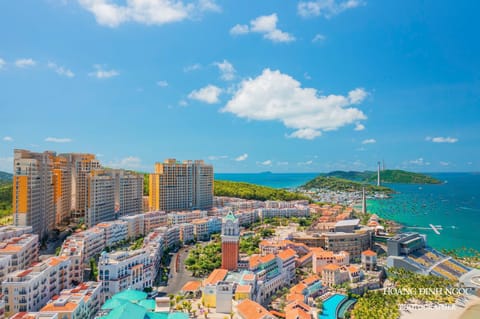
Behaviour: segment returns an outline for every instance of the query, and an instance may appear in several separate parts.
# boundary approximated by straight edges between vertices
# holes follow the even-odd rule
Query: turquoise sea
[[[404,231],[416,231],[427,235],[427,240],[430,245],[438,249],[445,248],[458,248],[465,247],[480,250],[480,173],[434,173],[428,174],[445,182],[439,185],[386,184],[397,192],[390,199],[382,200],[368,200],[368,211],[377,214],[381,217],[396,221],[405,226]],[[292,188],[300,185],[315,177],[317,173],[290,173],[286,174],[268,173],[259,174],[215,174],[216,179],[240,181],[278,188]],[[441,226],[440,235],[436,234],[429,226],[429,224]]]
[[[214,175],[216,180],[227,180],[240,182],[244,182],[277,188],[294,188],[299,186],[303,184],[316,177],[319,173],[218,173]]]

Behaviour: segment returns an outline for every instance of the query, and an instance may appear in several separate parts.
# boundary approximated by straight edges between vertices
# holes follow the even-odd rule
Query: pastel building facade
[[[71,287],[70,272],[70,259],[67,257],[52,257],[42,262],[38,263],[31,267],[25,270],[19,270],[8,275],[2,283],[2,287],[5,304],[5,311],[8,315],[20,312],[38,311],[44,305],[54,296],[58,294],[61,290]]]
[[[56,153],[50,152],[37,153],[24,150],[14,149],[14,155],[13,198],[12,202],[13,218],[14,225],[19,226],[31,226],[33,231],[41,237],[47,236],[49,231],[53,230],[55,226],[54,191],[53,182],[53,159]]]
[[[3,262],[3,266],[8,261],[8,266],[7,271],[8,273],[27,268],[29,267],[38,260],[39,238],[37,234],[23,234],[22,236],[10,238],[0,242],[0,257]],[[2,279],[1,274],[0,279]]]
[[[115,294],[129,288],[140,290],[152,286],[155,278],[156,272],[154,268],[154,264],[149,251],[142,249],[131,251],[121,251],[110,253],[103,252],[98,263],[99,273],[99,280],[102,282],[104,297],[109,298]]]
[[[59,295],[56,296],[47,303],[44,307],[40,309],[39,313],[56,313],[60,319],[92,319],[100,308],[103,301],[102,290],[102,284],[99,282],[84,282],[73,288],[62,290]]]

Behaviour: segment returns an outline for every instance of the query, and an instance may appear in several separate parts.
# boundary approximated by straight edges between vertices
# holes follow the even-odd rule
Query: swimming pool
[[[345,295],[337,294],[335,294],[323,302],[322,313],[323,314],[319,315],[319,319],[337,319],[337,311],[339,307],[340,304],[344,302],[347,298]]]

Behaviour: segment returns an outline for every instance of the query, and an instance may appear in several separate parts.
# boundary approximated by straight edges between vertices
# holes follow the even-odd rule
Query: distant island
[[[371,184],[330,176],[319,175],[313,179],[301,186],[300,188],[305,189],[326,189],[331,191],[352,192],[356,192],[361,191],[365,187],[366,192],[372,192],[393,193],[394,191],[387,187],[382,186],[378,186]]]
[[[380,172],[381,179],[381,183],[391,183],[414,184],[441,184],[441,181],[430,176],[425,174],[410,172],[402,170],[384,170]],[[334,171],[326,174],[321,174],[321,176],[339,178],[353,181],[371,183],[376,183],[377,179],[377,171],[366,171],[362,172],[356,171]]]

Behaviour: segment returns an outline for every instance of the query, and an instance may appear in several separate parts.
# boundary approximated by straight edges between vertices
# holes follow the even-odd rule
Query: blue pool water
[[[323,302],[323,306],[322,313],[323,314],[319,315],[319,319],[337,319],[337,315],[336,313],[339,306],[347,297],[343,295],[339,294],[335,294]]]

